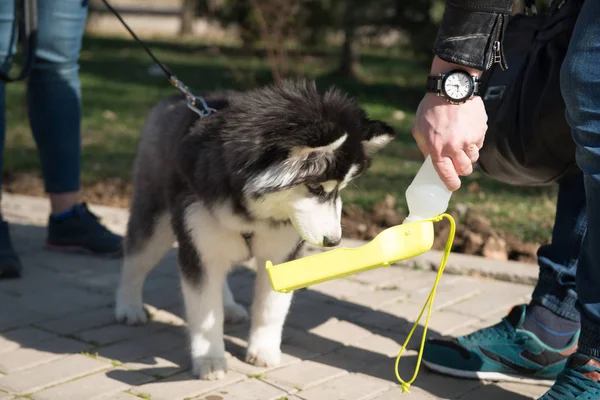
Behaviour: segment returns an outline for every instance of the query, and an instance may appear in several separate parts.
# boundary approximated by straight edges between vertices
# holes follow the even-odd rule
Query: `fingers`
[[[471,163],[476,163],[479,158],[479,146],[476,144],[469,144],[464,150],[464,152],[469,159],[470,159]]]
[[[460,150],[461,151],[456,152],[451,159],[454,167],[457,173],[462,176],[466,176],[470,175],[473,171],[473,164],[469,156],[464,151]]]
[[[432,153],[432,161],[435,168],[439,176],[446,186],[450,191],[455,191],[459,189],[461,185],[461,182],[453,162],[451,158],[445,157],[434,157]]]

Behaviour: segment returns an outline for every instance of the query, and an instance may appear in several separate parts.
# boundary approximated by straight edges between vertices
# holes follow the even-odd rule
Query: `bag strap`
[[[7,72],[6,74],[0,72],[0,80],[7,82],[13,82],[24,79],[29,73],[33,65],[35,57],[35,53],[37,45],[38,22],[37,13],[37,0],[23,0],[23,10],[22,17],[19,21],[19,33],[23,33],[22,41],[24,57],[24,63],[19,74],[15,77],[9,77]],[[18,0],[15,0],[15,16],[16,14]]]

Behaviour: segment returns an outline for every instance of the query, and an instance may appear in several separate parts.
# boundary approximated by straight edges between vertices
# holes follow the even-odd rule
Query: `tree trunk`
[[[344,17],[344,41],[341,54],[339,70],[338,71],[340,75],[353,78],[357,76],[359,62],[359,58],[356,40],[356,28],[354,16],[354,11],[353,7],[347,7]]]
[[[184,35],[189,35],[193,34],[193,24],[196,16],[197,0],[182,0],[181,12],[180,17],[180,27],[179,34],[183,36]]]

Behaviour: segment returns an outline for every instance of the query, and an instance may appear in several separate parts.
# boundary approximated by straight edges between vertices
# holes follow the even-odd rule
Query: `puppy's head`
[[[253,94],[260,116],[254,119],[254,132],[262,132],[254,140],[261,148],[252,167],[253,172],[246,181],[243,189],[249,211],[254,217],[291,221],[303,239],[312,244],[322,246],[334,246],[339,244],[342,235],[341,222],[341,191],[351,181],[366,171],[374,154],[389,143],[395,135],[394,130],[384,122],[369,119],[364,111],[353,101],[336,89],[331,89],[324,93],[319,93],[314,84],[302,80],[264,89]]]

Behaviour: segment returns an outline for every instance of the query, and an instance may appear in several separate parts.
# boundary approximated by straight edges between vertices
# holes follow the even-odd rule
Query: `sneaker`
[[[12,245],[8,223],[0,217],[0,279],[10,279],[19,278],[21,275],[21,265],[20,260]]]
[[[99,222],[98,217],[91,212],[84,203],[76,206],[66,215],[57,218],[50,216],[48,226],[48,233],[46,245],[47,249],[65,252],[79,252],[112,257],[119,257],[123,255],[122,242],[122,237],[111,232]]]
[[[468,335],[449,339],[431,339],[426,344],[423,356],[423,364],[431,370],[456,377],[496,381],[511,381],[551,386],[559,374],[565,367],[567,358],[576,351],[579,330],[566,347],[561,349],[553,349],[544,344],[531,332],[520,329],[525,319],[527,305],[520,305],[513,308],[510,313],[497,324],[480,330]]]
[[[600,362],[589,357],[579,353],[575,353],[570,357],[564,371],[559,374],[558,378],[552,387],[541,397],[537,400],[595,400],[600,399]]]

